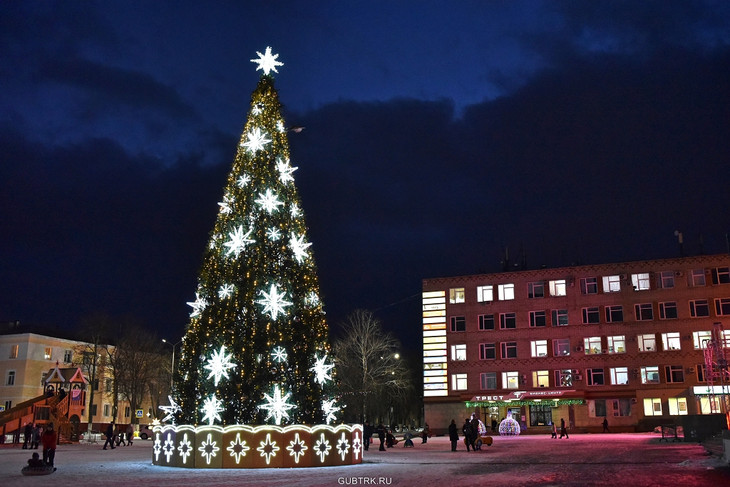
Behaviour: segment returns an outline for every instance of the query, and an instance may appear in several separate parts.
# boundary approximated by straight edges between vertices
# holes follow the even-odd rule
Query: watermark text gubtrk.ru
[[[389,477],[368,477],[364,476],[362,477],[338,477],[337,482],[340,485],[391,485],[393,479]]]

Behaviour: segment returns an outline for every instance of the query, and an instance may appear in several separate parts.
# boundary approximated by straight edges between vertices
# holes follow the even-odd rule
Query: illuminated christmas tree
[[[279,424],[331,422],[339,409],[333,401],[333,370],[326,322],[313,255],[294,178],[295,167],[290,162],[288,138],[272,73],[278,73],[276,68],[283,65],[269,48],[254,61],[263,72],[254,93],[236,156],[224,190],[216,222],[210,236],[198,282],[187,331],[185,335],[171,404],[166,411],[181,424]]]

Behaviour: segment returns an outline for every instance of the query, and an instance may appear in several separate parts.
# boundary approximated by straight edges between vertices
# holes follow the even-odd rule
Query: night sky
[[[303,1],[175,1],[5,1],[0,6],[0,320],[71,328],[93,312],[133,316],[168,339],[180,337],[187,324],[203,254],[259,75],[251,61],[269,45],[284,64],[274,76],[287,124],[307,127],[290,135],[291,158],[316,261],[326,310],[333,332],[355,308],[370,309],[413,350],[420,348],[420,295],[422,278],[501,271],[506,247],[512,264],[524,260],[529,268],[675,257],[679,254],[675,229],[683,233],[686,254],[728,252],[726,236],[730,227],[730,3],[725,1]]]

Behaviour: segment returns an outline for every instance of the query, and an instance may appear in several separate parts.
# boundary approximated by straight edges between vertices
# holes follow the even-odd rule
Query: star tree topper
[[[271,48],[267,46],[264,54],[258,51],[256,52],[259,57],[258,59],[251,59],[250,61],[259,64],[255,71],[263,70],[265,75],[269,75],[270,71],[278,73],[276,66],[283,66],[283,62],[277,61],[279,54],[272,55]]]

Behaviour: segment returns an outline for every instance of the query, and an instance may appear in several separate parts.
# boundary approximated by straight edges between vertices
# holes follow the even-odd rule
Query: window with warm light
[[[559,280],[553,280],[549,281],[549,291],[551,296],[567,296],[567,285],[565,279],[561,279]]]
[[[616,336],[607,336],[608,352],[609,354],[626,353],[625,336],[623,335],[618,335]]]
[[[456,344],[451,346],[451,361],[466,361],[466,344]]]
[[[602,280],[603,280],[603,292],[605,293],[620,292],[621,288],[620,281],[620,275],[613,275],[611,276],[604,276]]]
[[[481,286],[477,286],[477,302],[490,302],[494,300],[494,291],[492,285],[485,285]]]
[[[680,332],[668,332],[661,335],[662,339],[663,351],[676,351],[681,349],[680,336]]]
[[[545,388],[549,387],[549,376],[550,374],[548,370],[540,370],[536,371],[533,371],[532,374],[533,387],[538,388]]]
[[[449,300],[450,304],[456,304],[465,302],[465,295],[464,288],[450,288],[449,291]]]
[[[50,347],[45,347],[44,352],[44,359],[47,360],[51,360],[52,358],[52,348]]]
[[[463,373],[458,374],[452,374],[452,390],[456,391],[465,390],[467,389],[467,374]]]
[[[654,334],[643,334],[637,336],[639,351],[644,352],[653,352],[657,351],[656,338]]]
[[[660,398],[644,398],[644,416],[662,416],[662,407]]]
[[[19,350],[19,345],[16,344],[11,346],[9,358],[11,359],[15,359],[18,358]]]
[[[584,348],[585,354],[598,354],[602,353],[601,336],[594,336],[592,337],[588,337],[584,338]]]
[[[509,283],[507,284],[502,284],[498,285],[498,300],[515,300],[515,287],[513,283]]]
[[[683,397],[674,397],[672,398],[668,398],[668,414],[672,416],[679,415],[688,415],[687,403],[687,399]]]
[[[648,273],[640,273],[636,274],[632,274],[631,278],[633,287],[635,291],[649,290],[651,289],[650,284],[650,278]]]
[[[519,389],[519,372],[515,371],[509,371],[507,372],[502,372],[502,384],[504,389]]]

